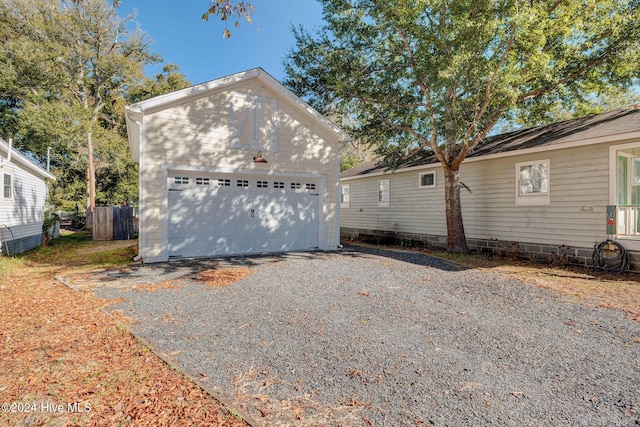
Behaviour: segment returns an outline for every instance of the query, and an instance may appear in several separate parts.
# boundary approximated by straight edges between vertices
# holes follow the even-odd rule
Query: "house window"
[[[424,172],[419,174],[419,188],[435,188],[436,186],[436,173],[435,171],[432,171],[428,172]]]
[[[518,163],[516,165],[516,204],[521,205],[549,205],[550,171],[550,161],[547,159],[538,161]]]
[[[174,183],[177,184],[188,184],[189,182],[189,177],[184,177],[176,176],[174,179]]]
[[[640,158],[633,158],[632,161],[632,172],[631,185],[636,187],[640,185]]]
[[[3,183],[3,195],[5,199],[11,199],[12,197],[12,175],[6,173],[4,174]]]
[[[350,192],[350,185],[346,184],[348,185],[343,185],[341,186],[340,207],[343,208],[347,208],[349,207],[350,197],[349,198]]]
[[[389,207],[389,179],[386,180],[380,180],[377,182],[378,188],[378,207]]]

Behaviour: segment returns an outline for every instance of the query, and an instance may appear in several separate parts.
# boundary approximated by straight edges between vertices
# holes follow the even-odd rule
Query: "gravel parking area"
[[[423,254],[346,247],[337,253],[306,253],[147,265],[91,275],[85,282],[94,284],[97,297],[124,300],[109,307],[133,319],[130,328],[179,367],[228,400],[262,425],[486,426],[640,426],[640,325],[616,311],[581,304],[563,296],[483,270],[466,270]],[[213,288],[195,279],[198,271],[225,266],[247,266],[255,273],[229,286]]]

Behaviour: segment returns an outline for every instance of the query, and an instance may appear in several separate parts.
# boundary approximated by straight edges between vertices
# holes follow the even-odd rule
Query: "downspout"
[[[131,122],[138,128],[138,141],[137,142],[139,149],[139,212],[142,211],[144,203],[143,198],[143,193],[144,189],[143,182],[143,166],[144,162],[142,142],[143,138],[143,125],[142,120],[144,116],[144,111],[133,110],[126,106],[125,111],[131,113],[128,118],[125,113],[125,116],[128,126],[130,117]],[[143,244],[147,244],[143,240],[143,235],[146,240],[146,231],[144,234],[142,230],[146,222],[141,216],[139,219],[139,232],[138,255],[133,257],[133,261],[137,262],[143,259],[142,253],[143,251]],[[139,118],[134,118],[135,115]]]
[[[337,215],[337,231],[338,235],[337,237],[338,249],[342,249],[344,246],[341,241],[341,199],[342,197],[341,192],[342,188],[340,167],[341,159],[340,145],[353,140],[350,138],[345,139],[337,142],[338,152],[338,162],[337,187],[337,209],[336,207]]]

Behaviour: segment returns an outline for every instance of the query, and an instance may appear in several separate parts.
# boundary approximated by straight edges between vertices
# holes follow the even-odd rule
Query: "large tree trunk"
[[[451,169],[445,166],[444,168],[445,184],[445,198],[446,216],[448,243],[447,248],[448,252],[463,253],[468,253],[469,251],[466,240],[463,223],[460,195],[459,169]]]

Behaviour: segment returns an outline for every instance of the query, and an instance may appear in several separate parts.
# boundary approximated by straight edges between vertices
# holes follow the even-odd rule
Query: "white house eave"
[[[640,139],[640,131],[632,132],[578,140],[524,149],[467,158],[463,161],[466,163],[480,161],[531,154],[590,145],[606,143],[630,141],[636,139]],[[370,173],[341,178],[341,181],[347,181],[367,177],[372,177],[386,175],[394,173],[408,172],[426,169],[436,168],[441,166],[440,162],[429,164],[409,167],[393,170]]]
[[[263,70],[258,68],[259,72],[257,76],[259,81],[266,85],[272,90],[277,93],[301,112],[312,118],[316,122],[326,129],[335,134],[340,142],[351,140],[350,136],[334,123],[321,114],[288,89],[274,78]]]
[[[55,181],[56,177],[52,174],[44,169],[35,164],[26,157],[16,150],[12,148],[11,161],[7,164],[11,165],[11,164],[19,166],[26,170],[28,170],[35,174],[35,175],[44,179],[49,179]],[[9,149],[9,145],[4,140],[0,139],[0,152],[5,159],[8,155]]]
[[[125,106],[125,116],[128,140],[133,161],[138,162],[140,157],[140,149],[142,133],[142,121],[144,116],[144,112],[132,106]]]
[[[150,99],[133,104],[129,106],[132,110],[139,111],[143,113],[149,110],[154,109],[161,110],[170,106],[177,102],[183,103],[187,102],[193,98],[197,98],[209,92],[232,85],[257,76],[261,69],[256,68],[250,70],[238,73],[203,83],[173,92],[166,94],[157,96]]]

